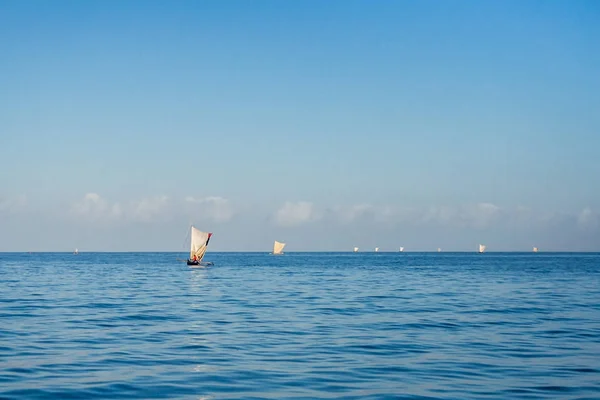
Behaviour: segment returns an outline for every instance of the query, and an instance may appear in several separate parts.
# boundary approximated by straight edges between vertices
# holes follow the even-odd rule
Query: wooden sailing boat
[[[187,265],[194,266],[202,265],[201,264],[206,252],[209,241],[213,233],[202,232],[193,226],[191,228],[191,238],[190,257],[187,261]],[[206,263],[203,265],[212,265],[212,263]]]
[[[284,246],[285,248],[286,243],[275,241],[274,243],[272,255],[280,255],[284,254],[283,251]]]
[[[486,249],[486,246],[482,244],[480,244],[479,247],[479,253],[484,253]]]

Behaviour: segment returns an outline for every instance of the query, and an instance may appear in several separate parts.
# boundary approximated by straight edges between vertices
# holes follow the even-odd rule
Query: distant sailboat
[[[379,252],[379,247],[376,247],[375,250],[375,252]]]
[[[402,252],[404,251],[404,247],[400,247],[399,251]]]
[[[74,254],[76,255],[79,254],[78,249],[76,248],[73,253]]]
[[[274,242],[273,251],[272,255],[282,255],[283,253],[283,248],[285,247],[286,243],[282,243],[277,241]]]
[[[536,253],[538,252],[538,248],[537,247],[533,247],[533,252]]]
[[[358,252],[359,248],[358,247],[354,247],[353,251],[356,252]]]
[[[192,226],[191,229],[191,238],[190,257],[187,261],[187,265],[194,266],[200,265],[205,255],[209,241],[212,235],[212,233],[203,232],[199,230]],[[212,265],[212,263],[208,263],[205,265]]]
[[[484,253],[486,249],[486,246],[482,244],[479,244],[479,253]]]
[[[437,252],[441,252],[441,248],[439,248],[438,247]]]

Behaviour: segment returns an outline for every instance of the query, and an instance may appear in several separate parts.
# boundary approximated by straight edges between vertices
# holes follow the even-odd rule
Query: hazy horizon
[[[208,251],[269,251],[275,239],[287,243],[286,251],[350,251],[352,247],[389,249],[475,251],[480,242],[493,251],[600,251],[600,162],[597,155],[600,142],[600,3],[593,1],[416,2],[318,1],[209,1],[147,2],[123,1],[30,1],[0,1],[0,49],[5,60],[0,68],[0,251],[108,251],[151,250],[185,251],[189,224],[214,233]]]

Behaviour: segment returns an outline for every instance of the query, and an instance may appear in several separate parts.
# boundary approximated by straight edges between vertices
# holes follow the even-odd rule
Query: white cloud
[[[11,197],[0,197],[0,212],[7,213],[12,213],[17,212],[23,209],[27,202],[27,198],[23,194],[19,196]]]
[[[87,193],[81,200],[74,203],[71,208],[71,212],[77,216],[93,220],[109,218],[115,218],[121,216],[122,212],[120,205],[117,203],[111,204],[106,200],[96,193]]]
[[[224,222],[229,221],[235,214],[229,200],[221,197],[211,196],[202,198],[186,197],[184,199],[174,200],[164,195],[144,198],[127,202],[111,202],[96,193],[92,192],[86,194],[83,198],[73,203],[70,210],[72,215],[87,220],[108,222],[113,221],[134,221],[149,222],[185,216],[189,218],[196,218]]]
[[[432,206],[425,210],[421,211],[422,214],[420,218],[417,218],[417,221],[427,223],[437,223],[446,224],[451,222],[457,219],[458,213],[457,209],[447,206]]]
[[[357,204],[359,205],[343,206],[334,206],[332,209],[333,212],[339,220],[346,223],[350,223],[374,210],[373,206],[369,204]]]
[[[348,206],[335,206],[331,208],[331,214],[339,221],[343,223],[355,223],[360,220],[378,223],[393,224],[397,223],[419,225],[437,225],[463,227],[484,228],[499,221],[508,212],[495,204],[482,202],[480,203],[455,206],[442,205],[426,207],[410,207],[398,205],[382,205],[360,204]]]
[[[587,207],[578,214],[577,219],[577,223],[580,228],[587,229],[593,229],[600,226],[600,214],[594,211],[588,207]]]
[[[478,203],[478,204],[467,206],[462,210],[462,216],[464,219],[467,226],[478,228],[483,228],[492,225],[497,222],[504,212],[499,206],[491,203]]]
[[[93,221],[110,222],[116,220],[123,221],[127,220],[150,221],[159,216],[166,211],[168,198],[165,196],[146,198],[124,204],[117,202],[111,202],[93,191],[85,195],[82,199],[74,203],[71,207],[71,213],[77,217]]]
[[[341,206],[339,205],[335,206],[330,209],[334,219],[345,224],[356,223],[360,221],[370,221],[378,223],[392,224],[406,219],[410,216],[410,212],[415,211],[404,207],[395,207],[387,205],[378,205],[366,204],[362,204]]]
[[[158,196],[156,197],[146,198],[133,202],[128,213],[133,218],[142,221],[148,222],[162,215],[167,211],[168,201],[168,196]]]
[[[417,222],[460,227],[484,228],[493,224],[498,221],[501,216],[505,211],[498,206],[491,203],[485,203],[480,203],[456,206],[434,206],[422,211],[421,217],[417,217]],[[417,214],[420,212],[417,210]]]
[[[276,223],[282,226],[295,226],[319,219],[319,217],[314,207],[313,203],[304,201],[296,202],[291,202],[287,201],[276,213],[275,218]]]
[[[202,198],[195,198],[191,196],[187,196],[185,199],[189,213],[194,217],[205,219],[211,219],[217,222],[226,222],[232,219],[235,213],[230,201],[228,199],[217,196],[210,196]]]

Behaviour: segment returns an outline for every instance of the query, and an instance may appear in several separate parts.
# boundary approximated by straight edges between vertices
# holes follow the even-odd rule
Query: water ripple
[[[600,399],[600,254],[452,254],[385,253],[375,254],[299,253],[276,257],[254,253],[209,254],[216,266],[204,269],[190,269],[176,262],[176,253],[100,253],[78,254],[4,254],[0,254],[0,366],[0,399],[96,399],[105,398],[138,399],[174,398],[199,400],[254,399]]]

